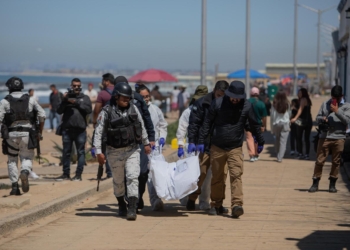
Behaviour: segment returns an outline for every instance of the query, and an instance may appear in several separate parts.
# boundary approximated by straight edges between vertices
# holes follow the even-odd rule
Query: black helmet
[[[9,90],[22,90],[24,87],[23,82],[20,78],[16,77],[13,77],[7,80],[9,81],[6,82],[6,86],[7,86]]]
[[[112,96],[117,96],[119,95],[127,97],[132,98],[132,89],[128,83],[124,82],[120,82],[116,84],[112,93]]]

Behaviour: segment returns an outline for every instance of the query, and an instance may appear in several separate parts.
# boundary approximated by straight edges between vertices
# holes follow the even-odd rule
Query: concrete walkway
[[[337,185],[338,193],[334,194],[327,193],[328,185],[327,177],[330,169],[329,162],[324,169],[324,175],[321,181],[320,192],[311,194],[306,191],[312,183],[313,161],[302,161],[294,159],[285,159],[282,164],[275,162],[271,154],[273,146],[269,144],[258,162],[253,163],[245,162],[245,171],[243,177],[244,188],[245,214],[239,219],[232,219],[227,216],[221,216],[211,217],[201,211],[189,212],[177,202],[166,202],[165,212],[153,212],[150,208],[148,198],[146,196],[146,208],[139,214],[136,222],[130,222],[116,216],[117,211],[116,200],[111,190],[107,191],[95,200],[72,207],[63,213],[50,216],[26,228],[22,228],[0,238],[0,249],[350,249],[350,202],[349,183],[346,178],[340,178]],[[225,206],[229,206],[229,185],[227,185]]]

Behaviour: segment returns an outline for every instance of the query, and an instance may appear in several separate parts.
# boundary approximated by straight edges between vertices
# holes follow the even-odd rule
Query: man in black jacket
[[[148,108],[148,107],[143,98],[140,94],[134,91],[133,94],[134,95],[133,102],[138,109],[143,119],[144,123],[148,136],[151,148],[155,146],[155,133],[154,128]],[[141,143],[140,147],[141,151],[140,158],[140,165],[139,188],[139,192],[138,209],[142,209],[144,206],[144,202],[142,197],[145,191],[148,178],[148,158],[144,151],[144,147]],[[118,76],[114,81],[114,85],[121,82],[128,83],[128,80],[123,76]]]
[[[71,88],[63,96],[63,100],[58,108],[57,113],[63,115],[61,127],[62,127],[62,134],[63,150],[62,155],[63,173],[60,177],[56,178],[62,180],[70,179],[70,163],[72,147],[72,143],[74,142],[77,149],[78,159],[78,163],[75,176],[71,179],[74,181],[80,181],[82,180],[81,176],[85,165],[85,145],[87,136],[86,131],[87,124],[86,121],[86,116],[92,113],[92,105],[89,97],[81,92],[81,80],[75,77],[71,82]]]
[[[243,202],[242,180],[241,177],[243,173],[243,152],[242,147],[245,127],[248,120],[250,128],[258,143],[258,154],[263,150],[264,139],[261,133],[260,126],[255,116],[251,103],[246,100],[245,85],[239,81],[232,81],[224,96],[213,101],[206,116],[202,127],[200,131],[198,140],[197,151],[204,152],[204,144],[209,134],[211,135],[211,145],[210,154],[212,170],[211,195],[211,209],[209,214],[214,215],[220,213],[219,209],[222,205],[225,193],[224,172],[225,164],[227,163],[230,176],[231,190],[231,201],[232,217],[237,218],[244,213],[242,206]]]
[[[225,91],[226,91],[229,85],[226,81],[218,81],[215,86],[212,92],[197,100],[193,105],[189,120],[188,133],[189,146],[188,149],[192,151],[195,149],[195,145],[198,144],[198,140],[199,132],[204,120],[206,114],[207,114],[213,100],[214,100],[225,95]],[[200,169],[201,173],[198,182],[198,188],[195,192],[190,195],[186,206],[188,210],[195,210],[195,202],[198,197],[201,193],[201,189],[208,172],[210,165],[210,156],[209,152],[210,148],[210,138],[208,137],[205,143],[205,152],[199,154],[200,164]],[[227,208],[226,210],[221,206],[219,210],[227,213]],[[210,173],[207,178],[211,178]],[[208,186],[210,183],[208,180]],[[209,197],[205,198],[209,200]]]

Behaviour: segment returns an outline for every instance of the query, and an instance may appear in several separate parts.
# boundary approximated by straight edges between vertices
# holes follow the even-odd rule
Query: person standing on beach
[[[50,128],[47,132],[51,133],[54,128],[53,121],[55,118],[56,120],[56,128],[59,126],[60,122],[60,116],[57,112],[57,110],[63,99],[63,94],[59,92],[54,84],[50,85],[50,87],[52,92],[50,95],[50,103],[49,107],[50,111],[49,117],[50,123]]]
[[[62,137],[63,151],[62,155],[63,173],[57,180],[66,180],[70,179],[70,166],[71,162],[70,159],[73,141],[75,144],[77,149],[78,159],[78,163],[75,175],[71,180],[74,181],[81,181],[85,163],[85,145],[87,137],[86,131],[87,125],[86,120],[86,116],[92,112],[92,108],[90,98],[82,93],[81,94],[82,86],[80,79],[74,78],[71,82],[71,86],[70,91],[64,94],[62,102],[57,110],[58,114],[62,114]]]
[[[107,73],[102,76],[102,81],[103,89],[98,93],[96,101],[93,112],[93,124],[95,128],[97,123],[97,118],[103,107],[105,107],[109,102],[111,98],[114,87],[114,77],[111,73]],[[111,178],[112,174],[110,166],[108,160],[106,160],[106,165],[105,163],[106,168],[106,172],[107,178]],[[104,154],[107,152],[103,152]]]
[[[0,103],[0,118],[1,136],[3,140],[2,145],[2,150],[3,154],[8,155],[8,172],[10,180],[12,184],[12,189],[9,195],[21,195],[17,179],[21,179],[22,189],[23,192],[29,192],[29,184],[28,177],[32,171],[32,160],[34,156],[34,148],[36,148],[39,140],[42,140],[42,135],[45,119],[45,112],[41,106],[36,102],[34,98],[22,92],[23,87],[23,82],[20,78],[12,77],[5,83],[9,90],[9,94]],[[18,173],[18,160],[21,160],[21,169],[20,176]],[[36,129],[36,122],[38,121],[39,129]]]

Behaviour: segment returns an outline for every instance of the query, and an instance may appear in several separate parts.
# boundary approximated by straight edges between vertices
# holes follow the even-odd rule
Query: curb
[[[65,208],[73,204],[86,198],[105,191],[112,188],[112,182],[109,181],[107,182],[104,181],[100,183],[99,192],[96,191],[96,186],[90,187],[74,192],[63,197],[58,198],[43,204],[41,204],[30,209],[4,218],[0,220],[0,235],[8,233],[22,226],[27,225],[41,218],[48,216]],[[175,152],[164,158],[168,161],[171,162],[178,160],[177,153]]]
[[[100,190],[98,193],[96,190],[96,186],[92,187],[88,187],[82,190],[79,190],[68,195],[34,207],[30,209],[4,218],[0,220],[0,236],[14,230],[20,227],[31,223],[41,218],[45,217],[61,210],[77,202],[86,198],[102,192],[106,191],[112,187],[112,182],[108,181],[109,182],[100,182]]]

